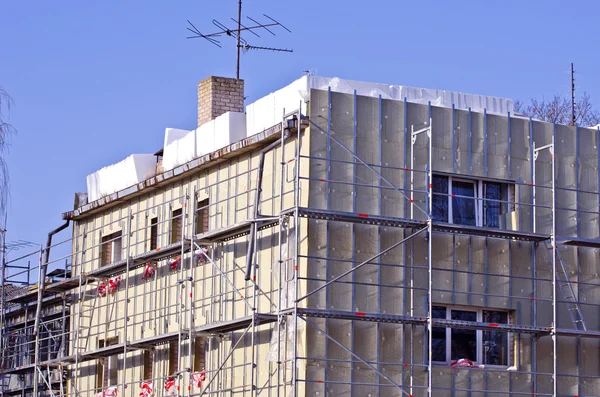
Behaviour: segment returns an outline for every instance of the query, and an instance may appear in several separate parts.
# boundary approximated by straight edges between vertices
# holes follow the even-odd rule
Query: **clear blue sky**
[[[9,208],[8,240],[24,239],[42,243],[48,231],[62,223],[61,213],[72,208],[74,191],[86,191],[85,176],[132,153],[152,153],[161,147],[165,127],[195,128],[196,118],[196,83],[208,75],[235,76],[235,49],[231,39],[220,49],[200,40],[186,40],[186,18],[206,33],[213,30],[213,17],[224,22],[237,15],[237,0],[157,0],[49,1],[3,0],[0,5],[0,82],[16,100],[10,120],[20,133],[14,138],[8,159],[12,180],[12,197]],[[600,1],[438,1],[244,0],[244,14],[256,18],[266,13],[285,23],[294,33],[279,32],[275,39],[264,33],[260,40],[247,36],[251,44],[292,47],[294,54],[252,52],[242,57],[242,71],[249,103],[301,76],[303,69],[316,69],[319,75],[441,89],[516,98],[538,97],[569,93],[569,62],[576,63],[578,89],[588,91],[600,106],[600,65],[598,16],[600,12]]]

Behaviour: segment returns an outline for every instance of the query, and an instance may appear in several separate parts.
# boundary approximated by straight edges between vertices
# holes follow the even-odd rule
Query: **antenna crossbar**
[[[193,36],[187,36],[188,39],[201,38],[206,40],[217,47],[222,48],[220,40],[215,39],[224,36],[228,36],[236,39],[236,47],[237,51],[236,64],[236,75],[239,80],[240,50],[242,49],[246,51],[253,50],[260,50],[276,52],[285,52],[292,53],[293,49],[251,45],[242,37],[243,32],[248,32],[259,38],[261,37],[255,30],[263,29],[275,37],[276,35],[273,30],[269,28],[280,27],[290,33],[292,31],[278,21],[264,13],[263,15],[268,21],[262,23],[250,17],[245,17],[255,25],[247,26],[241,23],[242,16],[241,9],[242,5],[242,1],[238,0],[238,19],[230,18],[237,26],[236,28],[230,28],[226,25],[215,19],[212,20],[213,25],[219,29],[218,31],[206,34],[201,33],[199,29],[189,20],[187,30],[193,33]]]

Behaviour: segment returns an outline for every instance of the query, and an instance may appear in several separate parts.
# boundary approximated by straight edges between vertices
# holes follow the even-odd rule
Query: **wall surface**
[[[310,188],[309,204],[311,208],[411,219],[410,178],[411,156],[415,190],[412,218],[426,220],[428,215],[417,207],[427,209],[425,172],[428,164],[428,140],[425,132],[417,137],[411,154],[410,131],[422,129],[432,119],[432,171],[436,173],[515,184],[516,215],[519,231],[532,232],[532,149],[551,143],[554,130],[556,151],[556,235],[599,238],[599,201],[598,190],[598,130],[561,126],[523,119],[323,91],[311,91],[310,118],[333,137],[313,132],[311,141]],[[513,324],[552,327],[552,259],[544,243],[433,232],[432,237],[432,304],[508,310]],[[428,237],[424,232],[309,297],[307,306],[320,309],[427,317]],[[330,319],[310,319],[313,323],[417,397],[427,395],[427,341],[423,326]],[[485,395],[476,391],[552,393],[552,343],[549,335],[536,341],[528,334],[510,334],[510,364],[525,372],[537,371],[539,375],[507,371],[507,367],[452,371],[449,364],[433,366],[434,396]],[[310,290],[362,263],[415,231],[410,229],[317,220],[308,220]],[[397,389],[314,327],[308,327],[307,395],[398,395]],[[597,359],[600,345],[596,339],[558,337],[558,393],[570,395],[597,395],[600,390]],[[598,309],[600,290],[597,285],[599,264],[597,248],[560,246],[560,255],[574,287],[588,330],[599,330]],[[541,151],[536,162],[537,233],[551,233],[551,154]],[[566,295],[557,287],[558,328],[573,329]],[[335,140],[339,141],[393,184],[396,190],[359,162]]]
[[[97,292],[97,282],[90,281],[84,296],[84,303],[73,307],[72,339],[78,331],[85,336],[79,346],[73,339],[73,351],[98,349],[107,340],[135,342],[188,329],[191,321],[194,328],[221,323],[250,316],[254,313],[276,313],[278,301],[288,299],[279,296],[280,284],[278,239],[279,229],[278,225],[257,232],[257,246],[255,255],[257,288],[244,279],[246,262],[247,236],[208,246],[214,265],[208,261],[199,262],[185,254],[176,271],[171,270],[167,259],[154,263],[156,273],[148,278],[144,266],[121,275],[120,285],[115,293],[100,297]],[[254,202],[257,186],[257,169],[259,161],[259,149],[231,158],[212,167],[195,173],[96,215],[76,221],[74,228],[75,276],[92,271],[101,266],[101,243],[103,237],[120,232],[123,237],[120,257],[124,259],[151,251],[152,223],[156,217],[157,248],[166,247],[172,243],[174,211],[182,210],[187,240],[196,233],[194,212],[199,202],[208,199],[208,232],[226,228],[254,218]],[[249,391],[252,383],[277,388],[276,362],[277,358],[273,324],[264,324],[244,334],[244,329],[219,335],[196,334],[206,338],[205,352],[207,381],[214,375],[234,344],[239,343],[211,386],[211,390],[232,390],[243,395]],[[292,207],[294,202],[293,158],[298,140],[291,138],[285,141],[282,185],[281,145],[266,153],[260,207],[261,216],[278,215],[281,211]],[[143,376],[144,351],[138,350],[118,355],[117,387],[128,384],[126,395],[137,396]],[[152,375],[159,396],[163,394],[163,381],[175,371],[169,364],[169,343],[153,347],[154,359]],[[99,361],[90,361],[82,364],[79,373],[72,374],[77,380],[77,390],[85,395],[94,395]],[[189,368],[195,357],[188,357],[189,341],[182,340],[178,370]],[[284,238],[294,233],[292,221],[282,228]],[[253,361],[259,363],[253,379],[251,370]],[[188,295],[193,297],[193,309],[190,316]],[[194,280],[192,284],[180,281],[189,277]],[[200,393],[200,389],[194,388],[190,393]],[[182,381],[187,386],[187,372]],[[252,337],[257,347],[252,350]]]
[[[165,259],[156,264],[156,275],[144,278],[144,267],[129,272],[114,295],[98,298],[91,283],[84,301],[95,310],[89,327],[84,305],[75,305],[72,332],[89,332],[87,349],[98,349],[101,340],[135,341],[186,329],[251,316],[253,304],[258,314],[293,308],[295,300],[361,263],[362,267],[299,302],[299,308],[414,317],[428,316],[428,239],[432,239],[432,304],[507,311],[513,324],[552,328],[552,262],[545,243],[462,234],[423,233],[371,260],[382,250],[413,234],[417,229],[302,218],[296,226],[291,216],[283,225],[259,231],[254,262],[258,289],[244,279],[248,237],[242,236],[208,248],[215,263],[197,263],[186,255],[175,272]],[[533,189],[536,194],[536,233],[551,233],[551,159],[549,151],[541,152],[535,164],[536,184],[533,188],[532,148],[555,142],[556,180],[556,226],[558,236],[599,238],[598,130],[559,126],[522,119],[312,89],[308,106],[310,119],[334,139],[313,126],[305,130],[300,142],[293,137],[285,143],[283,160],[279,147],[266,155],[262,181],[261,214],[278,216],[281,209],[293,208],[293,186],[299,177],[301,207],[390,218],[426,220],[428,145],[427,135],[421,133],[411,146],[410,131],[423,128],[432,119],[432,170],[439,174],[514,184],[515,228],[521,232],[534,232]],[[280,384],[282,395],[292,395],[293,361],[297,358],[297,395],[397,396],[399,392],[384,375],[414,396],[427,396],[427,338],[422,325],[319,318],[295,319],[289,317],[278,326],[264,323],[245,335],[242,330],[205,338],[207,378],[225,361],[210,390],[221,390],[221,395],[248,395],[252,383],[272,395]],[[184,235],[192,236],[196,203],[208,198],[209,230],[213,231],[252,218],[259,155],[256,151],[231,158],[99,214],[77,221],[74,229],[75,273],[92,271],[100,266],[102,237],[121,231],[128,241],[122,244],[121,258],[151,251],[152,219],[157,218],[158,248],[171,243],[173,212],[181,209],[186,218]],[[489,366],[484,369],[452,370],[449,363],[433,365],[434,396],[480,396],[513,392],[552,393],[552,342],[549,336],[535,338],[528,334],[510,334],[508,355],[511,367]],[[558,337],[558,394],[587,396],[600,394],[597,357],[600,349],[597,339]],[[560,246],[561,261],[577,295],[588,330],[599,331],[598,251],[593,248]],[[129,384],[125,395],[137,395],[143,375],[143,350],[118,354],[118,385]],[[173,368],[169,368],[169,344],[155,346],[153,373],[158,391]],[[97,362],[90,361],[76,374],[78,391],[95,392]],[[558,328],[574,329],[562,290],[556,286]],[[189,342],[182,341],[179,370],[190,366]],[[297,144],[301,142],[300,174],[296,175],[294,156]],[[186,312],[187,293],[193,294],[193,317]],[[354,157],[351,152],[380,173],[391,185]],[[190,285],[179,282],[189,276],[195,281]],[[231,359],[224,361],[235,343]]]

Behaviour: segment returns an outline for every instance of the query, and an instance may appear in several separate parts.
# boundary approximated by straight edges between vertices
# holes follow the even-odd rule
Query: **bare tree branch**
[[[519,100],[515,101],[514,106],[515,112],[519,114],[543,121],[567,125],[571,123],[571,105],[570,98],[564,98],[556,95],[549,100],[544,99],[540,100],[532,98],[529,104],[525,105],[525,103]],[[585,127],[591,127],[600,124],[600,112],[594,108],[589,93],[584,93],[575,103],[576,124]]]
[[[3,223],[5,218],[4,216],[7,206],[8,200],[10,196],[10,184],[7,164],[4,157],[8,152],[12,135],[16,134],[16,129],[7,121],[11,107],[14,102],[12,98],[4,88],[0,85],[0,227],[4,227]]]

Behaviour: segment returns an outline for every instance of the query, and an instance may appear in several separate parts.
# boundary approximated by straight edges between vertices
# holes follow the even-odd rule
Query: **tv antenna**
[[[236,78],[240,79],[240,57],[242,49],[246,51],[253,50],[261,50],[277,52],[293,52],[293,49],[260,46],[249,44],[242,36],[243,31],[251,33],[258,38],[260,35],[254,31],[263,29],[272,35],[276,36],[274,32],[268,28],[280,27],[291,33],[289,29],[279,22],[264,13],[263,16],[269,20],[264,23],[261,23],[254,19],[249,17],[245,17],[251,21],[252,25],[246,26],[242,24],[242,0],[238,0],[238,19],[230,18],[237,26],[237,28],[231,29],[215,19],[211,22],[220,30],[207,34],[202,34],[190,20],[187,21],[189,25],[186,29],[195,34],[192,36],[188,36],[187,39],[200,38],[205,39],[212,44],[222,49],[221,43],[217,38],[224,36],[229,36],[237,40],[236,74]]]

